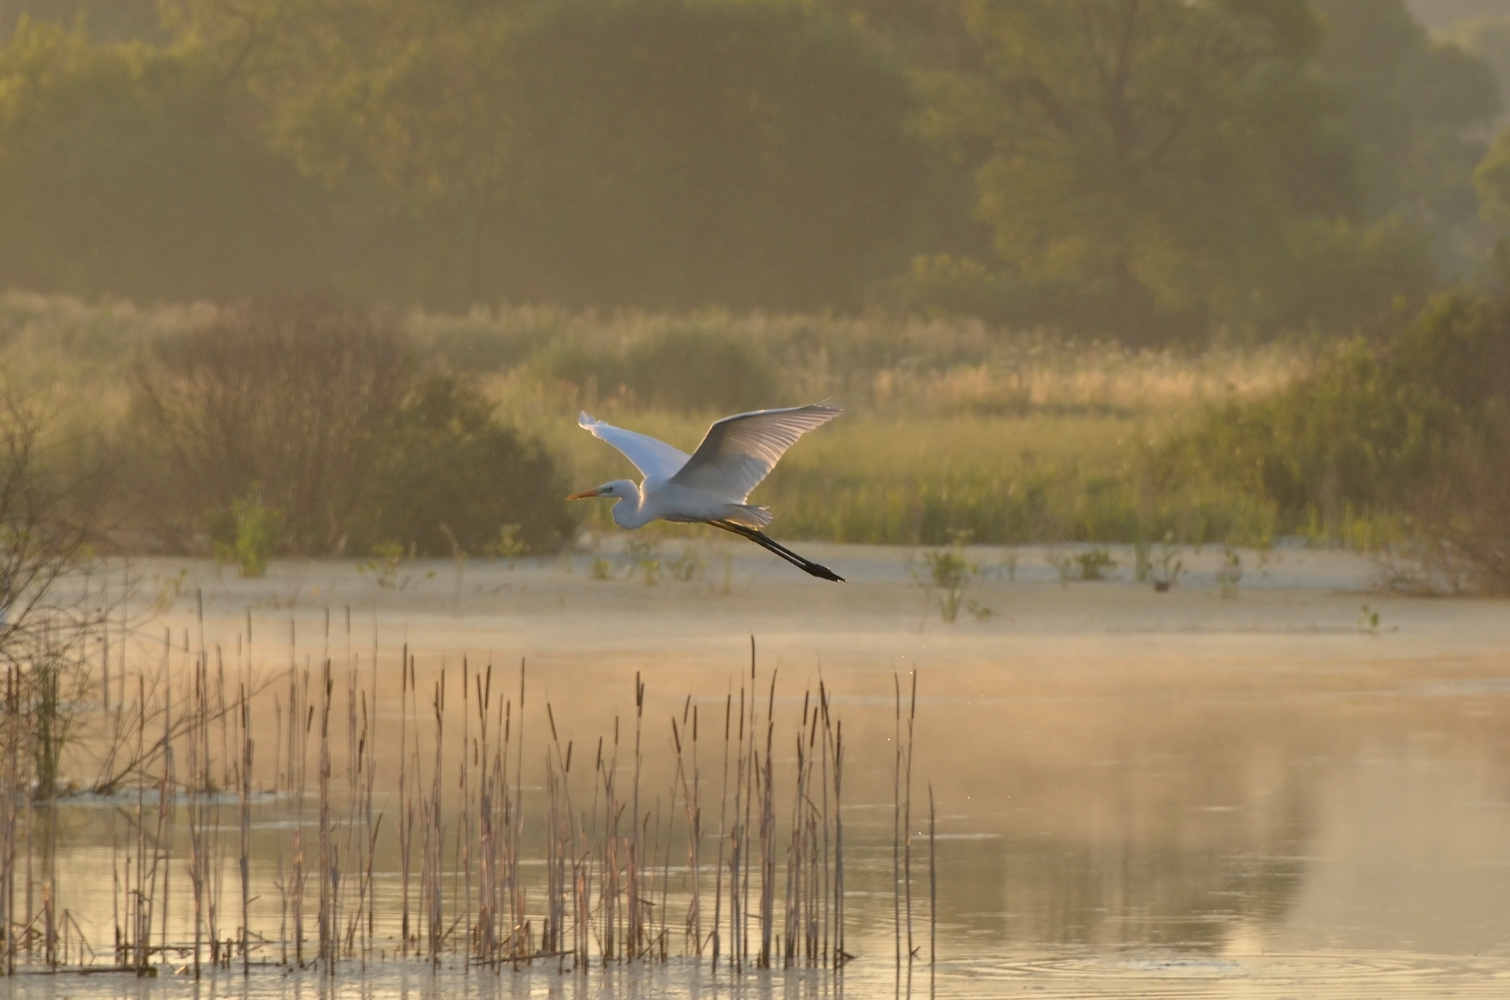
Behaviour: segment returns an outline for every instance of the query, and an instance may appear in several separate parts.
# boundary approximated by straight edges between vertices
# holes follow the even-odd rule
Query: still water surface
[[[1062,585],[1034,553],[969,592],[992,616],[944,625],[896,552],[816,546],[813,554],[853,579],[835,588],[733,551],[727,589],[714,552],[708,579],[690,582],[594,581],[584,563],[414,567],[405,587],[378,587],[349,563],[278,567],[267,581],[240,581],[191,563],[184,594],[204,593],[206,642],[231,648],[252,617],[248,662],[269,677],[295,662],[324,653],[367,670],[377,642],[378,733],[397,725],[397,652],[407,641],[425,678],[492,661],[505,688],[526,656],[531,697],[525,724],[543,726],[546,698],[568,737],[589,743],[632,708],[636,672],[647,682],[647,721],[678,716],[690,694],[701,711],[721,718],[725,696],[747,676],[750,634],[757,635],[762,689],[776,669],[778,713],[800,714],[803,694],[821,675],[844,722],[851,772],[845,815],[850,858],[849,950],[860,956],[842,977],[806,972],[712,976],[688,963],[575,977],[541,969],[497,974],[390,962],[344,969],[336,978],[268,970],[192,983],[181,977],[23,977],[8,984],[17,996],[893,996],[1327,997],[1510,996],[1510,604],[1488,601],[1413,601],[1368,593],[1369,565],[1330,553],[1247,554],[1249,570],[1235,597],[1220,597],[1199,557],[1185,585],[1160,595],[1126,580]],[[891,876],[896,674],[919,673],[913,832],[921,836],[929,784],[938,806],[937,968],[918,963],[898,981]],[[109,802],[69,807],[59,896],[92,935],[106,936],[110,903]],[[276,857],[259,855],[252,866],[263,890],[253,921],[276,922]],[[926,875],[917,861],[914,942],[927,959]],[[188,595],[163,616],[171,630],[198,632]],[[258,805],[259,828],[288,822],[287,798]],[[142,599],[179,566],[140,567]],[[379,782],[391,782],[398,767],[379,739]],[[1363,603],[1381,615],[1378,629],[1359,625]],[[394,899],[396,859],[380,880]]]

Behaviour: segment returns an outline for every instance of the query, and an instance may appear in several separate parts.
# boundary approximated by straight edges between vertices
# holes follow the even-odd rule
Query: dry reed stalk
[[[638,957],[643,946],[643,902],[640,884],[641,849],[640,786],[642,763],[641,741],[644,694],[644,686],[637,671],[635,681],[635,695],[636,715],[632,786],[631,828],[632,836],[628,849],[625,887],[628,922],[628,930],[625,942],[627,958],[631,961]]]
[[[147,926],[143,918],[144,904],[143,878],[145,857],[145,826],[144,805],[146,773],[143,767],[138,769],[138,785],[135,817],[136,841],[136,867],[137,877],[132,904],[131,940],[134,945],[133,964],[139,972],[145,972],[147,957],[144,948],[147,937]],[[137,760],[143,760],[146,722],[145,678],[138,674],[138,687]],[[130,885],[130,868],[126,882]]]
[[[515,761],[515,788],[511,808],[508,858],[512,932],[514,937],[513,954],[517,960],[529,952],[529,936],[526,915],[526,896],[519,874],[519,848],[522,842],[524,816],[522,771],[525,754],[526,661],[521,657],[519,677],[518,750]]]
[[[254,755],[254,741],[252,737],[250,706],[246,683],[241,683],[239,696],[242,745],[239,789],[240,827],[239,871],[241,886],[241,914],[240,945],[243,961],[243,976],[249,975],[250,913],[250,868],[249,864],[251,825],[251,779]]]
[[[734,803],[734,826],[731,834],[730,857],[730,958],[736,972],[741,971],[747,959],[745,905],[741,875],[747,870],[748,786],[748,755],[745,744],[747,719],[745,687],[742,682],[740,692],[739,726],[736,738],[737,761]],[[752,636],[752,679],[754,670],[754,642]]]
[[[336,866],[330,816],[330,781],[332,773],[330,746],[330,717],[333,689],[331,662],[328,657],[323,660],[320,687],[320,737],[317,778],[318,810],[317,822],[318,890],[318,944],[317,959],[324,961],[328,971],[335,958],[336,944],[334,930],[335,887],[334,872]],[[326,625],[328,640],[328,611]]]
[[[893,921],[895,960],[899,976],[903,949],[904,924],[901,910],[902,902],[901,877],[902,866],[901,853],[902,821],[902,776],[904,765],[904,749],[901,734],[901,703],[899,674],[894,671],[894,733],[891,741],[893,745],[893,832],[892,869]]]
[[[445,671],[443,667],[435,689],[432,703],[436,724],[435,754],[431,777],[431,792],[423,807],[426,819],[422,887],[427,906],[427,936],[432,964],[438,965],[444,934],[443,861],[445,830],[442,813]]]
[[[774,934],[774,892],[776,857],[773,771],[774,751],[774,696],[777,674],[773,669],[768,699],[764,769],[761,796],[760,838],[761,846],[761,871],[762,885],[760,914],[761,932],[760,968],[772,968],[772,950]]]
[[[833,765],[834,812],[834,847],[833,910],[834,942],[833,947],[834,963],[836,970],[853,957],[846,952],[845,893],[842,808],[842,789],[844,750],[842,735],[842,720],[835,720],[832,755]]]
[[[718,845],[718,856],[714,872],[715,894],[715,906],[712,923],[710,969],[716,971],[720,949],[720,922],[722,914],[723,884],[722,878],[725,846],[728,779],[729,744],[731,733],[732,690],[726,694],[726,706],[723,745],[723,754]]]
[[[165,697],[162,745],[163,760],[159,791],[157,829],[153,840],[152,873],[148,878],[148,884],[155,898],[155,876],[160,864],[162,871],[162,893],[161,916],[157,919],[149,902],[149,925],[155,920],[160,926],[159,953],[166,954],[171,892],[170,884],[174,826],[175,759],[172,742],[173,699],[169,668],[169,656],[171,652],[171,636],[165,636],[166,647],[163,664],[162,687]]]
[[[400,742],[398,786],[400,817],[398,826],[401,884],[401,919],[400,954],[407,955],[410,932],[410,874],[412,823],[406,780],[407,772],[408,744],[407,740],[408,708],[412,686],[412,664],[406,642],[403,648],[401,665]]]
[[[191,881],[194,905],[193,920],[193,962],[195,978],[200,978],[204,899],[207,863],[204,853],[204,836],[203,793],[200,783],[202,764],[200,731],[203,721],[202,663],[196,659],[193,667],[189,722],[187,737],[186,769],[188,773],[188,785],[185,790],[190,844],[190,860],[188,874]]]
[[[930,977],[930,992],[932,993],[936,967],[937,907],[937,869],[936,846],[936,808],[932,783],[928,783],[929,798],[929,906],[930,950],[929,955]]]
[[[917,672],[913,670],[907,727],[904,813],[903,817],[904,843],[904,876],[907,955],[910,964],[917,952],[913,942],[913,921],[911,859],[912,840],[911,807],[913,742],[916,708]]]
[[[4,935],[4,968],[6,975],[14,975],[16,967],[15,884],[19,814],[18,799],[23,793],[20,765],[20,689],[19,665],[10,664],[6,672],[4,763],[4,781],[0,791],[3,796],[3,840],[0,844],[0,928]]]
[[[463,656],[461,688],[463,702],[462,707],[462,749],[460,764],[460,796],[463,814],[458,836],[461,840],[458,860],[464,874],[465,882],[462,911],[464,921],[462,925],[469,936],[472,925],[471,914],[471,903],[472,811],[470,807],[468,781],[470,711],[469,660]],[[465,943],[462,949],[463,953],[464,971],[470,970],[471,950]]]
[[[479,962],[492,963],[496,957],[496,929],[494,919],[496,911],[496,842],[493,811],[495,802],[492,784],[495,773],[491,768],[490,702],[492,666],[488,664],[485,684],[483,675],[474,676],[479,720],[478,835],[479,879],[478,914],[472,938]]]

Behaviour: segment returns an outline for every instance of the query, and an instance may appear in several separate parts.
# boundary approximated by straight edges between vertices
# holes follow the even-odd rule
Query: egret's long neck
[[[614,504],[611,510],[613,519],[621,528],[634,529],[644,525],[653,519],[646,514],[643,491],[639,485],[627,480],[622,482],[627,488],[625,497]]]

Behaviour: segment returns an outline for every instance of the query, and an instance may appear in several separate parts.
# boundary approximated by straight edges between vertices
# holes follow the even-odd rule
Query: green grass
[[[891,317],[735,316],[713,313],[674,316],[570,314],[548,309],[519,308],[457,316],[415,315],[407,320],[421,358],[476,379],[498,406],[498,416],[544,441],[576,490],[635,474],[626,459],[576,426],[578,408],[692,451],[710,422],[734,407],[677,407],[676,384],[748,378],[774,388],[771,406],[832,399],[847,409],[842,418],[803,439],[751,498],[774,508],[773,534],[788,539],[939,545],[963,536],[982,543],[1161,540],[1253,542],[1269,538],[1274,512],[1248,495],[1184,486],[1154,491],[1144,479],[1143,449],[1188,423],[1210,402],[1263,395],[1285,385],[1313,363],[1308,351],[1278,347],[1212,350],[1198,355],[1134,351],[989,329],[976,322],[911,321]],[[71,399],[80,420],[108,428],[125,407],[127,372],[154,341],[213,319],[212,307],[137,307],[15,294],[0,296],[0,358],[14,382]],[[749,348],[730,356],[710,355],[647,387],[635,359],[691,330]],[[589,531],[612,530],[607,503],[573,504]]]

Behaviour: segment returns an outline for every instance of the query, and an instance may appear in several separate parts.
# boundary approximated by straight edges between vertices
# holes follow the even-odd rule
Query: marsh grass
[[[714,969],[841,968],[850,958],[846,944],[844,790],[847,744],[825,682],[804,689],[799,715],[778,695],[777,673],[761,674],[752,637],[749,669],[727,693],[721,728],[689,694],[664,726],[646,716],[645,682],[636,676],[632,710],[592,744],[558,731],[555,707],[532,690],[527,670],[442,666],[428,689],[420,683],[410,649],[357,651],[348,610],[343,623],[326,612],[315,657],[300,647],[290,622],[286,666],[265,669],[250,620],[229,649],[183,634],[164,633],[157,659],[119,677],[122,691],[111,719],[112,789],[135,786],[107,816],[113,877],[108,913],[88,914],[109,939],[85,940],[69,900],[59,899],[57,797],[35,805],[12,670],[0,719],[0,912],[7,971],[38,964],[52,971],[110,968],[153,976],[162,965],[197,978],[211,970],[271,964],[336,972],[343,962],[378,962],[387,956],[494,969],[540,963],[566,973],[609,964],[662,963],[678,954]],[[397,758],[397,800],[377,799],[379,663],[399,677]],[[253,921],[253,815],[275,805],[277,822],[257,824],[257,860],[275,858],[276,920]],[[899,935],[914,960],[912,834],[907,832],[893,883]],[[910,829],[915,675],[904,755],[897,757],[897,836]],[[399,894],[379,899],[374,873],[378,857],[397,858]],[[261,744],[258,716],[271,707],[277,737]],[[934,910],[932,837],[930,832],[930,915]]]
[[[692,450],[713,419],[753,405],[778,406],[833,398],[847,414],[791,451],[753,499],[775,508],[777,537],[939,546],[964,530],[980,543],[1129,541],[1173,532],[1182,543],[1255,542],[1275,530],[1271,506],[1241,490],[1149,480],[1143,454],[1210,404],[1265,396],[1310,370],[1314,353],[1305,347],[1218,348],[1199,354],[1142,351],[993,329],[974,321],[924,321],[885,317],[598,314],[521,307],[448,315],[411,314],[401,325],[423,358],[478,381],[505,423],[544,443],[576,489],[633,472],[617,453],[575,427],[579,408]],[[134,362],[165,338],[215,325],[223,316],[211,307],[146,309],[13,294],[0,298],[0,356],[33,383],[80,397],[80,421],[107,428],[124,413],[126,376]],[[593,534],[613,531],[607,504],[579,504],[574,512]],[[720,349],[689,353],[688,337],[706,337]]]

